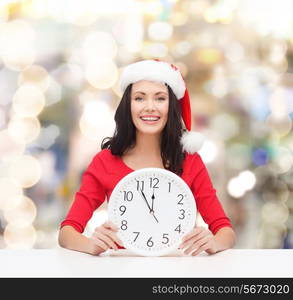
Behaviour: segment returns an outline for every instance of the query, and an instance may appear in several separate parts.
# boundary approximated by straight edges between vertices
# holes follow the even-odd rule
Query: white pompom
[[[193,131],[183,133],[181,139],[181,143],[183,147],[183,150],[191,154],[193,154],[199,150],[202,146],[204,142],[205,138],[204,137],[201,133]]]

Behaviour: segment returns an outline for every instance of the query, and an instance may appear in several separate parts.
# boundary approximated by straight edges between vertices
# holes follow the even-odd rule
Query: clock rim
[[[117,226],[113,220],[114,211],[111,207],[111,200],[112,196],[124,183],[124,182],[140,173],[151,172],[167,173],[168,175],[181,182],[181,184],[186,187],[189,194],[190,194],[192,199],[194,200],[192,205],[194,205],[194,216],[193,221],[190,222],[190,227],[186,229],[188,231],[192,230],[196,223],[196,219],[197,207],[194,195],[185,181],[181,177],[174,173],[168,170],[160,168],[148,167],[149,168],[144,168],[132,171],[126,175],[117,183],[112,192],[108,202],[108,216],[109,220],[113,222]],[[154,250],[149,253],[148,250],[141,250],[136,248],[131,244],[127,243],[127,249],[131,251],[140,256],[164,256],[177,249],[181,242],[181,236],[176,243],[169,247],[162,250]],[[120,235],[120,231],[118,231],[117,235],[123,242],[123,236]]]

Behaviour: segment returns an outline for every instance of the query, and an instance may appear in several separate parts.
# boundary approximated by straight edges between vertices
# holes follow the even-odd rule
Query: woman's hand
[[[100,226],[96,228],[90,239],[92,243],[92,247],[91,252],[92,254],[97,255],[101,253],[110,249],[118,250],[116,243],[121,246],[122,246],[122,242],[117,236],[116,232],[118,231],[118,227],[110,221],[106,221],[105,223]]]
[[[207,229],[203,227],[196,227],[182,238],[182,242],[179,247],[179,249],[183,249],[185,255],[191,254],[193,256],[197,255],[203,251],[205,251],[210,254],[216,253],[218,250],[217,243],[215,237],[210,230]]]

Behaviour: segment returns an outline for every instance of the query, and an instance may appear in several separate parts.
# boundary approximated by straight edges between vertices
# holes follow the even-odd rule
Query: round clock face
[[[109,218],[119,229],[117,235],[122,240],[124,247],[140,255],[147,256],[159,256],[164,255],[178,248],[181,241],[182,236],[192,230],[195,224],[196,210],[196,205],[195,200],[191,191],[187,184],[177,175],[164,169],[158,168],[146,168],[134,171],[127,175],[117,184],[112,193],[108,205],[108,212]]]

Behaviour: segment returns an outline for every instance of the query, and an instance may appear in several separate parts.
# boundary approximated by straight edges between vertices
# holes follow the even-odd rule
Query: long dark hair
[[[169,105],[167,121],[161,136],[161,155],[164,167],[169,170],[179,175],[182,175],[182,165],[185,157],[180,140],[183,131],[183,127],[181,119],[181,110],[179,102],[171,89],[167,84],[169,96]],[[104,138],[101,144],[101,149],[110,149],[112,154],[115,155],[121,156],[128,150],[134,146],[136,142],[136,128],[132,121],[131,112],[131,95],[132,83],[126,89],[119,104],[114,117],[116,124],[116,128],[113,137],[108,137]]]

